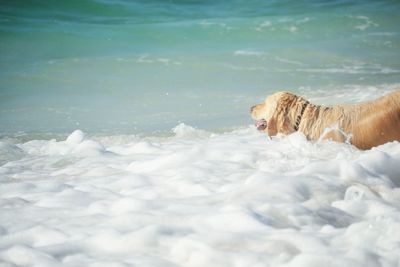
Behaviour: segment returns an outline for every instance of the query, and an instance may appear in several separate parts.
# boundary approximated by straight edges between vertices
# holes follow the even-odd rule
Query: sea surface
[[[256,130],[250,117],[250,107],[274,92],[284,90],[300,94],[314,103],[328,105],[368,101],[400,88],[400,1],[307,1],[215,0],[211,1],[37,0],[0,1],[0,266],[71,267],[399,267],[400,261],[400,142],[394,141],[363,152],[347,143],[326,141],[308,141],[301,132],[269,138]]]
[[[378,95],[400,81],[400,15],[400,1],[264,1],[260,0],[166,1],[110,1],[106,0],[36,1],[17,0],[0,2],[0,134],[10,136],[40,134],[68,134],[77,128],[95,134],[145,134],[165,132],[182,122],[203,129],[233,128],[250,124],[249,107],[274,91],[285,90],[304,95],[309,98],[325,97],[321,104],[361,101]],[[342,93],[350,96],[341,98]]]

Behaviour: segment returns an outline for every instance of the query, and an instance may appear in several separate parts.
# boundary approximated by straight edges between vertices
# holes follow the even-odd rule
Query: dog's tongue
[[[256,121],[255,126],[257,129],[258,130],[264,130],[267,126],[267,121],[265,119],[261,119],[261,120]]]

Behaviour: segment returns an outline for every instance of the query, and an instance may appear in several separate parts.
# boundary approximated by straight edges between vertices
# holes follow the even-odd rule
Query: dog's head
[[[299,111],[301,107],[306,100],[304,98],[300,97],[288,92],[278,92],[274,94],[267,97],[263,103],[256,105],[251,108],[251,115],[254,120],[256,120],[256,126],[258,130],[267,132],[269,136],[274,136],[278,133],[290,134],[296,130],[294,128]]]

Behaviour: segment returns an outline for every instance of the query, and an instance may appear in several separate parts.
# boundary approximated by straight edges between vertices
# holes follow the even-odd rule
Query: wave
[[[400,146],[398,142],[389,143],[368,151],[360,151],[349,145],[325,141],[312,143],[299,133],[269,139],[251,127],[220,133],[214,133],[181,124],[174,128],[172,136],[151,138],[119,136],[90,137],[78,129],[62,140],[32,140],[28,142],[9,144],[0,143],[0,159],[4,160],[0,166],[0,210],[1,260],[7,264],[24,264],[45,266],[100,264],[123,265],[128,262],[139,265],[164,266],[168,263],[184,266],[232,266],[237,265],[254,266],[258,264],[298,266],[318,265],[329,260],[343,266],[364,266],[371,263],[370,253],[374,253],[374,259],[387,265],[399,261],[399,253],[393,253],[393,244],[400,243],[400,237],[392,232],[400,226],[398,204]]]
[[[383,67],[375,69],[365,68],[354,66],[347,66],[349,67],[335,68],[309,68],[311,69],[304,68],[299,68],[295,70],[298,72],[319,73],[329,73],[334,74],[338,73],[347,74],[393,74],[400,73],[400,69],[394,69],[386,67]]]
[[[234,55],[239,56],[254,56],[259,57],[265,55],[266,55],[266,53],[258,51],[244,50],[238,50],[234,52]]]

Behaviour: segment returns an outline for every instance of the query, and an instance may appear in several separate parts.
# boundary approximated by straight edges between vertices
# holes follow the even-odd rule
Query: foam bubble
[[[76,130],[68,136],[65,142],[69,144],[77,144],[81,143],[84,139],[85,135],[84,134],[81,130]]]

